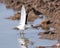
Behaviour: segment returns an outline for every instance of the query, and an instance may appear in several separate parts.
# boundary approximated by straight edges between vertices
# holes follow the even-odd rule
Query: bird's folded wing
[[[26,15],[26,11],[24,5],[23,5],[21,9],[21,19],[19,24],[23,27],[25,26]]]

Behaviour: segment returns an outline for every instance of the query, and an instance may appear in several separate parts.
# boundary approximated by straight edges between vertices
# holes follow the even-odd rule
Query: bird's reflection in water
[[[33,42],[24,36],[26,34],[24,32],[20,32],[20,38],[19,36],[18,41],[19,45],[18,43],[19,47],[20,48],[30,48],[27,46],[32,45],[33,45]]]

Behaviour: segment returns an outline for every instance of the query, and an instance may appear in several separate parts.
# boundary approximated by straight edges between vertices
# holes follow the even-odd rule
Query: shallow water
[[[13,30],[14,27],[18,25],[19,22],[17,21],[13,21],[5,19],[7,17],[14,15],[15,12],[11,9],[6,9],[5,5],[4,4],[0,4],[0,48],[18,48],[18,38],[22,38],[21,37],[19,33],[20,31]],[[31,28],[28,29],[24,31],[24,34],[25,32],[24,37],[27,38],[33,42],[35,44],[31,45],[29,43],[28,47],[31,48],[35,48],[37,46],[50,46],[55,44],[59,41],[55,40],[51,40],[43,39],[39,39],[38,34],[39,32],[43,32],[46,31],[40,28],[39,30]],[[36,25],[36,23],[39,23],[39,21],[41,22],[43,20],[39,19],[41,20],[37,19],[36,22],[35,20],[33,24]],[[21,47],[20,46],[20,48],[21,48]],[[38,20],[38,21],[37,21],[37,20]]]

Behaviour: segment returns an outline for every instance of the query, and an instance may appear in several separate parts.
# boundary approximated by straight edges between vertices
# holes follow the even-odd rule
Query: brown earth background
[[[49,18],[53,19],[54,21],[55,19],[59,19],[60,20],[60,17],[59,17],[60,16],[60,0],[0,0],[0,2],[2,2],[5,3],[7,8],[13,8],[14,10],[20,10],[21,9],[21,5],[24,4],[26,8],[26,11],[28,8],[31,8],[34,7],[37,10],[44,14],[45,16],[49,16]],[[54,18],[54,19],[53,18]]]

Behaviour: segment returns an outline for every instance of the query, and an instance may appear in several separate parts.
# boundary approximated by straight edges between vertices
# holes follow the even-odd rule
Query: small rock
[[[18,30],[20,29],[16,27],[12,29]]]
[[[38,48],[46,48],[42,46],[37,46],[39,47],[35,47]]]
[[[43,33],[45,34],[55,34],[55,32],[49,31],[45,32]]]

